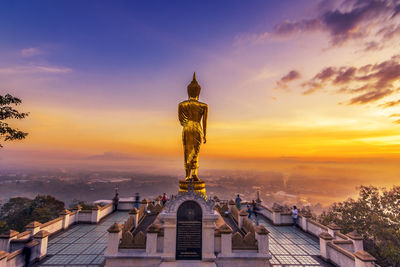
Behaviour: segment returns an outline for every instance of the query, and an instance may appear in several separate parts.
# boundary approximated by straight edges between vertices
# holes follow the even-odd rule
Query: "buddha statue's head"
[[[201,88],[196,79],[196,75],[194,72],[193,77],[193,79],[189,85],[188,85],[187,89],[189,98],[193,98],[198,99],[201,89]]]

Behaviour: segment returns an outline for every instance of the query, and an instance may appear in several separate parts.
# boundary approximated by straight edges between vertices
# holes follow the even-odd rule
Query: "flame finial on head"
[[[193,79],[190,84],[189,84],[187,88],[189,97],[195,97],[193,98],[199,97],[200,92],[201,88],[197,81],[196,77],[196,73],[194,71],[193,75]]]

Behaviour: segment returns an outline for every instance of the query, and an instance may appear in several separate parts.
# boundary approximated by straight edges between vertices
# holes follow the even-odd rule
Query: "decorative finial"
[[[189,97],[199,97],[199,96],[201,89],[201,88],[196,79],[196,74],[194,71],[193,75],[193,79],[189,85],[188,84],[187,90],[188,88],[188,93]]]

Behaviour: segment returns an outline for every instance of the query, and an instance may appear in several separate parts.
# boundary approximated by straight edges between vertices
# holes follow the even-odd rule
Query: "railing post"
[[[245,219],[248,215],[248,213],[244,210],[240,210],[239,214],[238,223],[238,228],[241,229],[242,229],[243,223],[244,217]]]
[[[328,228],[328,233],[334,238],[336,238],[336,233],[340,231],[341,229],[341,227],[340,227],[334,223],[332,223],[327,226]]]
[[[91,219],[91,223],[93,224],[97,224],[99,221],[100,210],[100,206],[96,205],[92,208]]]
[[[141,207],[144,206],[144,209],[147,210],[148,205],[148,201],[144,198],[141,202]]]
[[[31,231],[31,236],[32,236],[39,232],[40,230],[41,223],[36,221],[34,221],[30,223],[24,227],[29,231]]]
[[[133,218],[133,226],[136,228],[139,222],[138,221],[139,216],[139,212],[135,207],[133,208],[129,211],[129,215]]]
[[[157,236],[161,229],[161,226],[157,224],[152,224],[147,228],[146,241],[146,253],[152,255],[156,254],[157,252]]]
[[[110,226],[110,227],[107,231],[109,232],[108,239],[107,247],[106,252],[107,255],[114,255],[118,253],[119,242],[121,238],[122,234],[122,226],[118,223],[114,223],[114,224]]]
[[[258,253],[265,254],[269,253],[269,232],[264,226],[260,225],[256,227],[256,236],[258,247]]]
[[[304,213],[306,214],[301,214],[301,227],[304,232],[308,232],[308,219],[311,218],[311,214]]]
[[[164,236],[163,249],[163,253],[162,258],[167,261],[171,261],[175,260],[176,246],[176,215],[170,215],[164,214],[162,213],[160,219],[164,221]]]
[[[75,219],[75,223],[79,223],[79,214],[82,209],[82,206],[78,204],[75,208],[72,209],[76,211]]]
[[[282,209],[280,208],[274,208],[273,206],[272,211],[272,220],[274,225],[281,225],[281,215]]]
[[[67,209],[65,209],[58,214],[63,217],[62,229],[64,229],[62,230],[68,229],[69,225],[70,218],[70,214],[71,212]]]
[[[354,251],[364,250],[363,249],[363,237],[360,235],[355,231],[352,232],[346,235],[351,239],[352,243],[353,241]]]
[[[221,255],[227,256],[232,254],[232,229],[226,224],[225,224],[218,228],[218,229],[221,234]]]
[[[18,232],[13,230],[9,230],[3,234],[0,235],[0,250],[2,250],[6,252],[9,252],[10,250],[10,243],[12,239],[16,239],[16,236],[20,233]]]
[[[229,200],[228,204],[229,212],[231,212],[233,206],[235,206],[235,200],[234,202],[231,198],[231,200]]]
[[[320,253],[322,258],[327,261],[329,258],[327,252],[327,246],[328,242],[329,242],[334,239],[330,234],[326,232],[322,232],[319,236],[320,242]]]
[[[39,261],[45,257],[46,257],[47,253],[48,241],[48,237],[50,234],[50,233],[44,230],[41,230],[33,236],[33,239],[39,242],[38,251],[38,259]]]
[[[374,261],[376,261],[376,259],[371,255],[367,252],[363,250],[361,250],[354,253],[355,259],[355,267],[374,267]]]
[[[10,254],[5,251],[1,250],[0,250],[0,267],[6,267],[7,263],[7,255]]]

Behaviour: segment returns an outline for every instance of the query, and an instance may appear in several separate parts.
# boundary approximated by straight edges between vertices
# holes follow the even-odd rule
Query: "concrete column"
[[[0,267],[6,267],[7,263],[7,255],[10,254],[5,251],[1,250],[0,250]]]
[[[229,200],[228,204],[229,212],[231,212],[233,206],[235,206],[235,200],[234,202],[231,198],[231,200]]]
[[[260,189],[257,189],[256,196],[257,196],[256,201],[257,203],[261,203],[262,201],[262,199],[260,197]]]
[[[354,253],[355,259],[355,267],[374,267],[374,261],[376,261],[376,259],[367,252],[363,250],[360,250]]]
[[[78,205],[72,210],[76,211],[75,222],[76,223],[80,222],[79,221],[79,213],[82,209],[82,206],[80,205]]]
[[[348,236],[353,243],[354,249],[355,252],[361,250],[363,250],[363,237],[355,231],[352,232],[346,235]]]
[[[93,224],[97,224],[99,222],[100,218],[100,206],[96,205],[94,205],[96,206],[92,208],[91,219],[91,223]]]
[[[243,223],[244,217],[245,219],[248,215],[248,213],[244,210],[240,210],[239,214],[238,223],[238,228],[241,229],[242,229]]]
[[[324,260],[328,260],[329,258],[327,252],[327,246],[328,242],[332,241],[334,239],[330,234],[326,232],[322,232],[319,236],[320,242],[320,252],[321,256]]]
[[[310,214],[301,214],[301,227],[303,231],[308,232],[308,219],[312,217],[311,216]]]
[[[280,225],[281,223],[281,209],[272,209],[272,220],[274,225]]]
[[[39,242],[38,249],[37,254],[38,252],[38,260],[40,260],[47,256],[48,237],[50,234],[50,233],[44,230],[41,230],[33,236],[33,239]]]
[[[105,255],[114,255],[118,254],[119,241],[120,241],[122,234],[122,226],[118,223],[114,223],[114,224],[110,226],[110,227],[107,231],[109,232],[108,237],[107,247]]]
[[[41,223],[36,221],[34,221],[30,223],[24,227],[29,231],[31,231],[31,236],[32,236],[39,232],[40,230]]]
[[[341,229],[341,227],[340,227],[334,223],[332,223],[327,226],[328,228],[328,232],[332,237],[336,238],[336,233],[340,231]]]
[[[160,220],[164,220],[164,235],[163,250],[163,254],[162,258],[167,261],[174,261],[175,259],[176,247],[176,215],[169,215],[163,216],[162,214]],[[203,235],[204,237],[204,232]]]
[[[150,255],[153,255],[157,253],[157,233],[147,233],[146,236],[146,253]]]
[[[148,202],[145,198],[141,201],[141,205],[140,203],[141,207],[144,206],[145,208],[145,210],[147,210]]]
[[[133,208],[129,211],[129,215],[133,218],[133,226],[136,228],[139,222],[138,221],[139,216],[139,212],[135,207]]]
[[[157,224],[152,224],[147,228],[146,241],[146,253],[150,255],[155,255],[157,252],[157,242],[158,234],[161,230],[161,225]]]
[[[68,229],[70,221],[70,213],[72,213],[68,210],[66,209],[62,211],[58,214],[63,217],[62,229]]]
[[[218,230],[220,231],[221,235],[221,255],[228,256],[232,254],[232,230],[227,224],[223,224]]]
[[[208,219],[203,218],[202,235],[202,259],[205,260],[211,260],[215,259],[214,248],[215,242],[214,237],[215,226],[214,222],[218,219],[218,215],[216,213],[216,218],[206,218]]]
[[[155,205],[159,204],[160,206],[161,204],[161,198],[159,197],[157,197],[155,201]]]
[[[255,234],[258,246],[258,253],[264,254],[268,254],[269,252],[269,231],[263,226],[259,225],[256,229],[256,234]]]
[[[19,233],[19,232],[13,230],[9,230],[5,233],[0,235],[0,251],[10,252],[10,242],[12,239],[16,239],[16,238]]]

